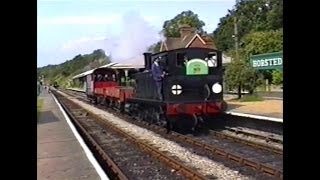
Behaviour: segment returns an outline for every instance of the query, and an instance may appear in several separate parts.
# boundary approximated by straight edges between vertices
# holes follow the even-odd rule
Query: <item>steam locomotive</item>
[[[86,79],[85,83],[87,96],[92,102],[110,107],[115,108],[122,112],[127,113],[135,118],[144,120],[161,126],[165,126],[169,129],[176,128],[190,128],[194,131],[202,126],[204,122],[226,110],[227,105],[223,98],[223,84],[222,53],[216,49],[198,48],[182,48],[153,54],[149,53],[144,53],[144,67],[137,67],[129,65],[111,65],[98,68],[85,75]],[[163,79],[162,86],[163,100],[159,100],[157,89],[152,73],[152,64],[155,60],[159,60],[161,66],[167,74]]]

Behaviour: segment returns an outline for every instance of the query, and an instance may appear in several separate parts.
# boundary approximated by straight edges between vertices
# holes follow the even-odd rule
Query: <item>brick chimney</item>
[[[195,29],[190,26],[186,24],[181,25],[179,27],[179,31],[181,36],[179,37],[183,38],[188,35],[193,34],[195,31]]]

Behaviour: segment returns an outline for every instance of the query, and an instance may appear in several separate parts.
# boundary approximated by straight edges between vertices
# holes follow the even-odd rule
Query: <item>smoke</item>
[[[163,43],[166,39],[166,38],[163,31],[161,31],[159,35],[160,37],[160,39]]]
[[[127,13],[121,18],[120,22],[121,31],[119,36],[114,36],[106,33],[106,36],[100,37],[86,37],[79,39],[66,42],[62,47],[60,52],[66,56],[73,57],[78,54],[88,54],[92,52],[97,49],[103,49],[107,55],[111,56],[111,61],[123,64],[144,65],[143,53],[146,52],[149,47],[159,41],[165,39],[163,35],[156,29],[152,26],[137,12],[132,11]],[[115,27],[110,25],[107,29],[111,29]],[[117,22],[115,26],[119,25]]]
[[[161,36],[156,29],[155,29],[147,22],[136,12],[129,12],[123,16],[122,21],[122,31],[121,35],[112,42],[109,41],[108,46],[104,47],[111,56],[113,62],[128,64],[144,64],[143,58],[137,58],[142,56],[142,54],[147,51],[148,47],[152,45],[161,39]],[[110,42],[112,45],[114,46],[110,46]]]

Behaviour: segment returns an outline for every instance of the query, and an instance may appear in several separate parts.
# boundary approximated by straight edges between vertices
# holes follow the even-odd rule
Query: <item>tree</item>
[[[281,85],[283,82],[283,71],[277,70],[276,70],[272,72],[272,80],[273,78],[272,83],[275,85]]]
[[[245,62],[241,60],[236,60],[238,61],[232,61],[228,66],[226,69],[225,76],[225,80],[227,89],[231,90],[238,89],[238,96],[239,100],[241,97],[241,93],[242,89],[247,90],[248,90],[250,94],[254,94],[253,93],[256,87],[262,83],[261,76],[251,67]]]
[[[249,59],[250,55],[254,55],[258,54],[275,52],[282,51],[283,49],[283,33],[282,29],[274,31],[274,30],[269,31],[255,32],[247,34],[241,41],[245,44],[244,48],[244,52],[246,56],[246,59]]]
[[[272,29],[279,29],[283,27],[283,0],[270,0],[270,3],[271,9],[268,14],[267,17],[268,26]]]
[[[234,40],[232,37],[232,36],[234,33],[234,27],[233,20],[229,17],[231,16],[228,16],[220,18],[220,23],[219,23],[217,28],[215,29],[213,33],[213,37],[215,41],[216,45],[218,49],[223,51],[227,51],[234,47]]]
[[[243,59],[247,62],[249,62],[250,58],[251,55],[255,55],[259,54],[276,52],[284,50],[283,49],[283,32],[281,28],[280,30],[273,31],[275,30],[256,32],[248,33],[247,35],[243,37],[242,42],[244,43],[243,50]],[[270,82],[272,78],[272,74],[273,70],[265,70],[261,72],[263,76],[265,79],[269,79]]]
[[[200,34],[204,32],[203,27],[206,24],[201,20],[199,19],[198,15],[194,13],[190,10],[186,11],[184,11],[179,14],[172,19],[164,22],[163,27],[164,36],[167,37],[178,37],[180,36],[179,29],[179,25],[186,24],[197,29],[198,30]]]
[[[234,17],[237,17],[238,34],[238,38],[241,39],[249,33],[260,31],[265,31],[278,30],[283,27],[283,0],[268,0],[268,3],[264,0],[257,0],[255,1],[240,1],[240,3],[236,5],[236,9],[227,11],[229,12],[225,16],[221,18],[217,28],[213,31],[213,35],[215,39],[215,42],[218,48],[223,51],[227,51],[234,48],[234,41],[232,37],[234,33]]]
[[[103,65],[111,62],[110,60],[111,58],[105,55],[105,53],[102,49],[98,49],[89,54],[82,55],[80,54],[74,57],[73,59],[65,61],[65,62],[58,65],[50,65],[43,67],[37,69],[37,73],[40,77],[40,75],[44,75],[46,77],[46,81],[51,82],[57,82],[63,87],[70,85],[70,81],[71,77],[75,75],[83,72]],[[84,69],[87,68],[89,69]]]
[[[90,68],[90,69],[94,69],[100,67],[101,66],[99,62],[97,61],[93,61],[89,64]]]

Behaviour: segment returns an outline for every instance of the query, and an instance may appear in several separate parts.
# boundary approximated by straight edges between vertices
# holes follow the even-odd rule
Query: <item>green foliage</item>
[[[200,32],[198,33],[202,33],[204,32],[203,27],[206,24],[201,20],[199,19],[198,15],[193,12],[190,10],[186,11],[184,11],[179,14],[172,19],[168,20],[164,22],[163,27],[164,36],[167,37],[178,37],[180,36],[179,29],[179,25],[187,24],[188,25],[195,28]]]
[[[283,82],[283,72],[279,70],[276,70],[272,72],[272,80],[273,78],[272,83],[275,85],[281,85]]]
[[[43,67],[37,69],[37,72],[38,76],[43,75],[44,75],[46,83],[49,84],[54,84],[54,81],[58,83],[60,87],[65,87],[70,86],[71,82],[70,79],[74,76],[88,70],[104,65],[111,62],[109,57],[105,55],[104,51],[100,49],[93,51],[93,53],[89,54],[81,55],[81,54],[76,56],[71,60],[67,60],[67,61],[58,65],[50,65]]]
[[[190,10],[186,11],[184,11],[177,15],[173,18],[164,22],[162,31],[165,37],[180,37],[179,26],[182,25],[188,25],[196,29],[198,33],[203,34],[204,32],[203,28],[205,25],[205,23],[201,20],[199,19],[198,15],[193,12]],[[147,50],[153,53],[157,53],[160,52],[161,42],[161,41],[158,42],[152,45]]]
[[[248,64],[251,55],[281,51],[283,48],[283,33],[282,29],[283,25],[283,15],[282,11],[283,7],[283,0],[268,0],[268,4],[266,0],[257,0],[255,1],[240,1],[234,10],[229,10],[228,14],[220,19],[218,26],[212,35],[213,38],[219,50],[225,51],[235,57],[234,47],[235,42],[232,36],[234,35],[235,19],[238,28],[239,50],[238,49],[240,61],[234,60],[227,68],[225,78],[227,88],[234,90],[239,88],[247,90],[251,93],[253,93],[255,88],[259,85],[263,83],[262,77],[272,80],[272,70],[266,70],[260,73],[255,72]]]
[[[77,79],[73,81],[70,81],[70,87],[77,88],[81,88],[79,89],[83,88],[83,83],[82,83]]]
[[[226,86],[228,90],[232,90],[237,89],[240,85],[241,89],[248,90],[250,94],[252,94],[257,86],[258,86],[262,83],[262,79],[260,75],[251,67],[245,62],[241,60],[235,60],[230,63],[230,64],[226,69],[225,75],[224,79],[225,77]]]
[[[250,55],[254,55],[258,54],[275,52],[282,51],[283,49],[283,33],[282,29],[280,30],[272,31],[267,31],[253,32],[246,35],[243,39],[244,45],[245,43],[244,52],[247,58],[245,59],[249,60]]]
[[[248,2],[241,1],[237,5],[235,10],[229,10],[227,15],[221,18],[217,28],[214,30],[213,35],[216,44],[218,48],[223,51],[227,51],[234,48],[234,39],[231,37],[234,33],[234,18],[236,17],[237,21],[238,33],[238,37],[240,41],[246,34],[253,32],[262,31],[269,31],[281,29],[283,26],[283,0],[268,0],[267,4],[265,0],[256,0],[254,1],[246,1]]]
[[[271,9],[267,15],[267,18],[268,26],[272,28],[273,29],[279,29],[283,27],[283,0],[271,0],[270,3]]]
[[[250,102],[259,101],[263,101],[263,98],[261,96],[255,95],[247,95],[249,96],[244,96],[243,98],[238,101],[243,102]]]
[[[283,49],[283,32],[282,29],[274,31],[273,30],[269,31],[265,31],[255,32],[250,33],[245,36],[244,35],[243,41],[245,45],[241,50],[242,55],[244,60],[245,60],[248,64],[250,59],[250,55],[254,55],[258,54],[275,52],[282,51]],[[272,76],[272,74],[273,70],[265,70],[261,72],[263,75],[265,79],[269,79],[271,82]]]

